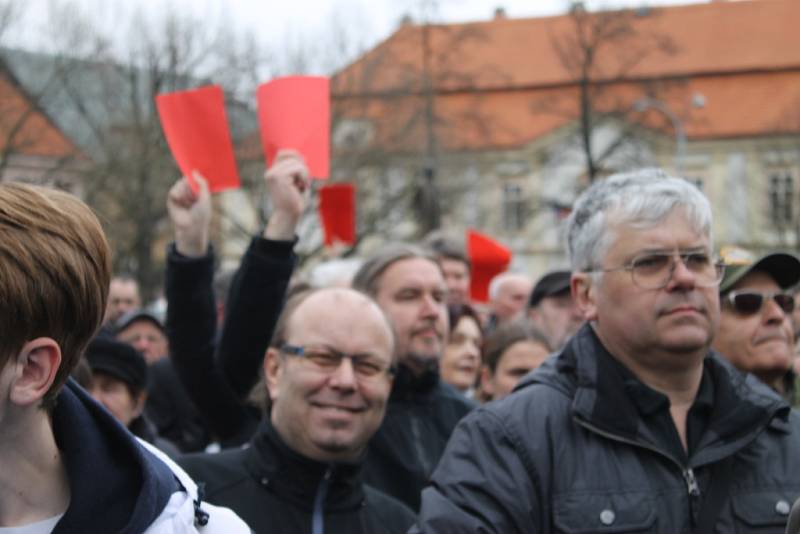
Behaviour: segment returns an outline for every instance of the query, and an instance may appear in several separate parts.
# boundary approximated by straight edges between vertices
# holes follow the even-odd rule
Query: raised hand
[[[265,174],[265,181],[272,204],[273,209],[263,236],[268,239],[279,240],[290,240],[294,238],[296,227],[299,220],[306,208],[310,193],[310,179],[308,169],[301,155],[293,150],[280,150],[273,164]]]
[[[169,191],[167,198],[167,208],[175,233],[175,241],[176,249],[180,254],[190,257],[201,257],[207,253],[209,240],[209,230],[212,212],[211,207],[211,199],[207,182],[199,173],[194,172],[193,177],[198,186],[198,193],[193,193],[187,178],[183,177],[176,182]]]

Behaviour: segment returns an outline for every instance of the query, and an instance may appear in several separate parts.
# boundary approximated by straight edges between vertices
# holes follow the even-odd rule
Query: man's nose
[[[673,258],[673,265],[669,285],[681,287],[694,287],[696,283],[696,274],[688,268],[681,257]]]
[[[783,309],[777,303],[774,298],[766,298],[762,312],[764,320],[767,324],[781,324],[787,317],[787,315]]]
[[[357,379],[354,366],[351,358],[347,357],[343,357],[338,367],[333,372],[330,378],[331,386],[346,389],[351,389],[355,387]]]
[[[441,307],[439,302],[431,295],[423,295],[422,312],[423,316],[428,317],[437,317],[441,312]]]

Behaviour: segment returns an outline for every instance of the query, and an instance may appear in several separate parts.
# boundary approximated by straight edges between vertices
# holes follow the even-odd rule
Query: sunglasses
[[[725,297],[726,300],[736,312],[745,315],[751,315],[760,311],[767,299],[772,299],[786,314],[790,314],[794,311],[795,305],[793,294],[783,292],[775,293],[763,293],[748,291],[734,291],[729,293]]]

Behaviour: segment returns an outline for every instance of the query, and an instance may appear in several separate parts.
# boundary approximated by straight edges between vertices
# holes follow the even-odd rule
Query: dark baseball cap
[[[781,289],[785,289],[793,286],[800,282],[800,259],[791,254],[783,252],[774,252],[758,257],[743,248],[731,246],[720,249],[720,258],[726,267],[725,273],[720,285],[720,293],[724,293],[730,289],[743,278],[753,271],[763,271],[772,277]]]
[[[143,391],[147,385],[147,365],[143,356],[134,348],[130,345],[107,338],[97,337],[90,342],[85,352],[85,357],[92,371],[107,374],[127,384],[137,391]]]
[[[541,277],[532,290],[529,301],[529,307],[534,307],[545,298],[555,296],[560,296],[570,291],[570,283],[571,271],[552,271]]]
[[[115,324],[115,333],[118,333],[137,321],[144,320],[148,321],[152,323],[165,333],[165,329],[159,317],[153,313],[145,309],[135,309],[137,310],[132,310],[123,315]]]

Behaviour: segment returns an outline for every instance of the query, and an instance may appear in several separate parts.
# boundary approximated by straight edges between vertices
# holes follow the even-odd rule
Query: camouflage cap
[[[753,253],[739,247],[728,246],[720,249],[720,258],[726,267],[725,273],[720,285],[720,293],[724,293],[731,289],[734,285],[751,272],[756,270],[765,272],[773,278],[780,288],[784,289],[789,288],[800,282],[800,259],[793,255],[785,252],[777,252],[769,253],[757,258]]]

